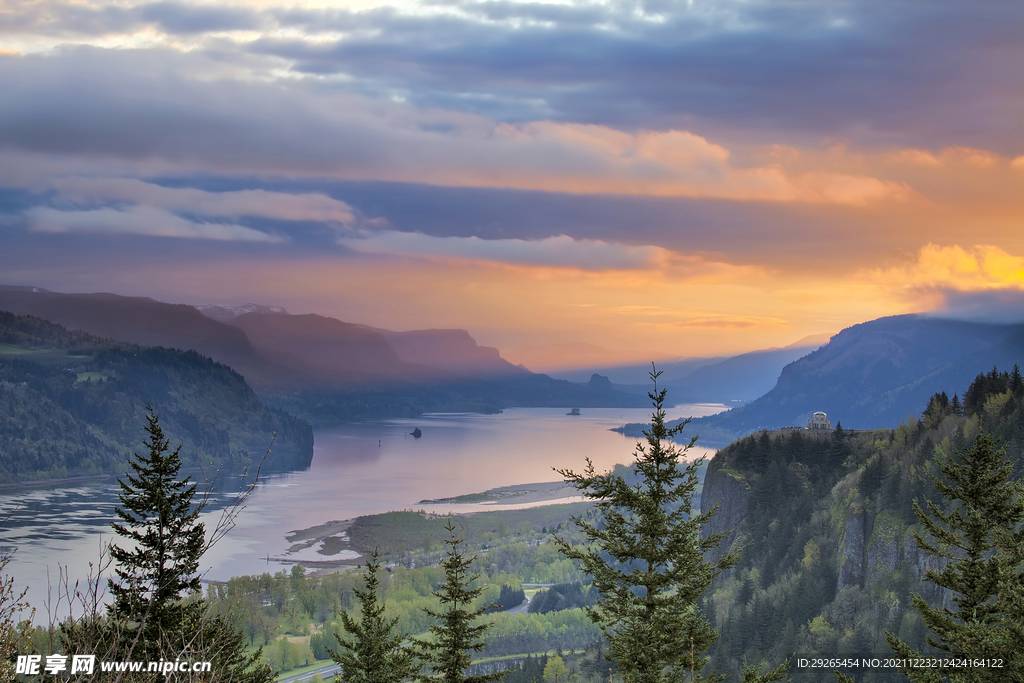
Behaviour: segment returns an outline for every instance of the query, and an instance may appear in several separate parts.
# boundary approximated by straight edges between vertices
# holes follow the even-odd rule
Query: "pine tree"
[[[107,660],[211,662],[212,671],[204,674],[179,674],[178,680],[218,681],[225,683],[270,683],[276,679],[270,667],[260,661],[263,651],[247,652],[242,634],[227,618],[208,614],[200,590],[198,564],[205,547],[205,528],[198,518],[203,506],[192,502],[197,488],[188,478],[180,479],[180,446],[172,452],[152,408],[147,405],[147,455],[135,455],[129,464],[134,472],[121,481],[120,505],[114,510],[122,522],[111,523],[116,533],[134,544],[128,550],[111,543],[109,550],[117,579],[107,581],[113,600],[104,618],[94,605],[90,613],[60,625],[61,642],[67,651],[95,654]],[[153,674],[117,675],[118,681],[151,681]]]
[[[1010,376],[1008,388],[1015,396],[1020,394],[1024,389],[1024,378],[1021,373],[1019,364],[1015,364]]]
[[[926,580],[953,592],[955,609],[931,606],[918,594],[911,598],[925,625],[935,635],[926,637],[929,645],[959,657],[1003,660],[1004,668],[938,669],[910,669],[903,672],[915,681],[1024,681],[1024,632],[1024,483],[1010,481],[1012,469],[1004,448],[998,448],[993,436],[981,431],[970,449],[938,461],[948,483],[936,477],[934,486],[951,506],[945,509],[928,500],[927,513],[915,503],[914,510],[930,541],[915,532],[915,541],[927,554],[947,560],[942,570],[927,569]],[[911,658],[921,656],[896,636],[886,632],[887,643],[900,657]]]
[[[960,401],[958,394],[954,392],[954,395],[950,405],[952,414],[959,417],[963,417],[963,408]]]
[[[463,540],[456,535],[454,525],[450,519],[445,527],[450,537],[444,541],[448,548],[446,557],[442,562],[446,580],[434,594],[442,604],[442,611],[426,610],[427,614],[438,620],[439,624],[430,629],[436,640],[419,641],[419,645],[433,669],[433,676],[419,676],[420,681],[435,683],[484,683],[501,680],[503,673],[495,673],[473,676],[466,675],[471,662],[470,651],[480,652],[487,644],[479,639],[489,626],[485,623],[475,623],[479,618],[492,609],[493,605],[474,607],[474,603],[483,591],[482,587],[469,587],[480,577],[469,572],[472,560],[459,549]]]
[[[148,438],[143,444],[149,452],[145,455],[135,454],[129,464],[135,475],[126,474],[127,481],[120,479],[120,505],[114,510],[121,521],[110,524],[116,533],[133,544],[125,548],[112,544],[109,552],[115,563],[117,580],[109,580],[109,589],[114,601],[109,610],[113,617],[143,625],[146,654],[159,655],[159,634],[179,630],[184,622],[196,618],[197,602],[187,598],[201,591],[198,563],[204,549],[205,528],[198,518],[200,509],[192,504],[197,487],[188,477],[179,480],[180,446],[172,452],[152,408],[147,405],[146,428]]]
[[[381,567],[376,549],[368,558],[364,580],[364,589],[354,591],[361,604],[361,616],[358,622],[343,611],[340,615],[344,631],[352,637],[351,641],[336,634],[337,641],[345,651],[339,652],[329,650],[330,656],[341,665],[341,678],[348,683],[400,683],[408,677],[418,674],[420,668],[417,664],[415,650],[402,646],[408,635],[393,632],[398,619],[385,619],[384,614],[385,608],[383,603],[378,601],[379,580],[377,574]]]
[[[651,374],[655,392],[649,394],[654,406],[651,425],[644,433],[647,445],[637,444],[634,466],[638,481],[634,486],[612,472],[597,474],[589,457],[584,471],[555,470],[585,496],[596,501],[600,519],[598,523],[572,518],[587,540],[587,546],[574,546],[563,539],[555,538],[563,555],[580,562],[581,569],[593,577],[593,586],[601,592],[596,607],[587,611],[608,639],[610,655],[630,683],[660,683],[664,681],[717,681],[723,678],[716,673],[706,676],[701,673],[708,658],[703,654],[718,636],[698,607],[698,601],[718,574],[737,563],[738,556],[730,553],[712,564],[704,560],[705,552],[717,547],[728,534],[720,533],[701,538],[701,529],[716,511],[699,515],[690,509],[703,458],[683,466],[682,459],[698,438],[694,437],[680,449],[668,440],[682,432],[688,420],[671,429],[665,426],[665,390],[657,390],[657,378],[662,374],[655,369]],[[781,668],[763,680],[776,680],[786,670]]]

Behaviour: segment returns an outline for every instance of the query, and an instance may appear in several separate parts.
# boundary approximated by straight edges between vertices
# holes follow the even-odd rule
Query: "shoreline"
[[[284,553],[278,556],[268,556],[268,560],[284,564],[299,564],[307,568],[309,575],[316,576],[354,569],[365,562],[365,553],[353,546],[347,533],[356,519],[332,520],[311,527],[289,531],[284,538],[290,545]],[[498,511],[533,508],[548,503],[554,505],[570,502],[578,493],[574,487],[562,481],[500,486],[482,492],[437,499],[425,499],[417,502],[416,506],[449,505],[493,505],[501,509],[467,510],[451,514],[467,515],[490,511]],[[304,552],[315,548],[318,558],[298,557]]]

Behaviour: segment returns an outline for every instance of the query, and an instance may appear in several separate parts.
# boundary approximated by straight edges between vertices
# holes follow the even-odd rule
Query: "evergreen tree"
[[[479,577],[469,572],[472,558],[468,558],[460,549],[462,539],[457,536],[451,520],[444,526],[449,535],[445,542],[448,547],[446,557],[441,563],[446,577],[444,582],[434,594],[442,604],[442,611],[426,609],[426,613],[438,620],[440,624],[430,629],[436,640],[418,641],[426,659],[431,663],[433,676],[419,676],[420,680],[433,683],[484,683],[501,680],[503,673],[495,673],[473,676],[465,674],[471,663],[470,651],[480,652],[487,644],[480,639],[489,624],[475,622],[494,606],[490,605],[476,608],[472,605],[482,592],[482,587],[470,588]]]
[[[657,378],[662,374],[655,369],[651,374],[655,392],[649,394],[654,406],[651,425],[644,433],[648,445],[637,444],[634,466],[638,482],[632,486],[613,472],[598,474],[588,457],[583,473],[556,469],[566,481],[598,504],[599,523],[572,518],[589,543],[585,546],[574,546],[563,539],[555,538],[563,555],[580,562],[581,569],[593,577],[593,586],[601,592],[596,606],[587,611],[608,639],[610,656],[629,683],[660,683],[664,681],[717,681],[723,678],[716,673],[706,676],[701,673],[708,658],[703,653],[719,637],[698,608],[698,601],[718,574],[737,563],[738,556],[730,553],[713,564],[704,560],[705,552],[717,547],[727,534],[719,533],[702,538],[701,529],[716,511],[699,515],[690,509],[703,458],[684,466],[681,459],[697,440],[695,436],[679,450],[669,439],[681,433],[688,420],[671,429],[665,426],[665,390],[657,390]],[[769,680],[775,680],[785,671],[784,664]]]
[[[198,564],[205,547],[205,528],[198,518],[203,506],[192,503],[197,487],[187,479],[179,479],[180,447],[172,452],[152,408],[147,405],[147,454],[128,462],[134,472],[121,481],[120,505],[114,510],[122,522],[111,523],[117,534],[133,542],[134,548],[124,549],[112,543],[109,549],[117,578],[107,583],[114,600],[105,619],[93,604],[91,612],[61,625],[60,635],[66,651],[96,654],[100,659],[118,660],[211,662],[210,673],[178,674],[182,681],[200,680],[227,683],[270,683],[276,679],[270,667],[261,662],[262,649],[247,653],[242,633],[226,617],[209,614],[199,589]],[[109,676],[120,681],[152,681],[152,673]]]
[[[950,405],[951,411],[955,416],[962,417],[963,415],[963,408],[960,401],[958,394],[954,392],[954,396]]]
[[[1015,364],[1013,370],[1010,375],[1009,383],[1008,387],[1015,396],[1020,394],[1024,389],[1024,378],[1021,373],[1019,364]]]
[[[160,656],[160,634],[180,630],[184,622],[195,619],[203,605],[188,597],[201,591],[200,578],[197,572],[199,560],[204,550],[205,528],[198,519],[200,508],[192,504],[197,486],[187,478],[179,480],[180,446],[172,452],[151,406],[147,406],[146,429],[149,438],[142,444],[149,450],[146,455],[135,454],[129,464],[134,473],[120,481],[120,505],[114,510],[122,522],[110,524],[118,535],[133,542],[127,549],[111,543],[110,554],[115,563],[116,580],[109,579],[109,589],[114,601],[110,608],[111,617],[141,624],[144,637],[143,647],[147,654]]]
[[[344,631],[352,637],[351,641],[336,633],[337,641],[345,651],[339,653],[329,649],[330,657],[341,665],[341,678],[348,683],[399,683],[419,672],[415,650],[401,646],[408,634],[394,633],[398,618],[388,619],[384,617],[385,607],[378,599],[379,582],[377,574],[381,566],[376,549],[367,560],[363,589],[354,591],[361,604],[361,616],[358,622],[342,610],[340,614]]]
[[[956,656],[977,659],[1003,659],[1004,668],[938,669],[911,669],[903,672],[915,681],[1024,681],[1024,662],[1019,654],[1024,651],[1024,518],[1024,483],[1010,481],[1012,469],[1004,448],[998,448],[993,436],[981,431],[970,449],[938,461],[948,483],[936,477],[934,486],[951,505],[947,510],[928,500],[927,513],[915,503],[915,513],[931,540],[926,540],[915,532],[916,543],[926,554],[947,560],[941,570],[927,569],[926,580],[953,592],[955,609],[931,606],[919,594],[912,597],[913,604],[935,637],[927,636],[928,644]],[[885,633],[889,647],[901,657],[921,657],[894,634]]]

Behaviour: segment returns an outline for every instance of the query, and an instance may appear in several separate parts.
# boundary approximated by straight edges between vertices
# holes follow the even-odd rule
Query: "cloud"
[[[664,327],[677,328],[687,328],[717,330],[780,330],[789,328],[789,324],[784,318],[770,317],[736,316],[721,315],[686,319],[663,324]]]
[[[942,162],[931,153],[923,150],[913,149],[904,149],[890,155],[890,161],[894,163],[903,164],[909,164],[928,167],[937,167],[942,165]]]
[[[942,303],[930,314],[935,317],[948,318],[978,322],[1009,324],[1024,322],[1024,290],[1001,290],[968,292],[950,289],[936,291],[942,298]]]
[[[284,238],[235,224],[191,221],[163,210],[146,207],[133,207],[127,210],[103,209],[80,211],[63,211],[45,207],[35,207],[25,212],[33,232],[52,233],[128,234],[151,236],[227,241],[280,243]]]
[[[996,165],[1000,160],[999,156],[987,150],[964,147],[951,147],[943,150],[941,157],[943,161],[948,161],[977,167],[990,168]]]
[[[73,176],[52,178],[47,184],[55,190],[60,200],[77,203],[94,203],[125,202],[206,216],[252,216],[270,219],[297,221],[317,221],[347,224],[355,221],[355,215],[350,205],[320,193],[290,194],[259,189],[253,190],[210,192],[192,188],[167,187],[130,178],[94,178]]]
[[[828,169],[791,173],[779,165],[736,165],[728,148],[687,130],[628,132],[600,125],[543,121],[509,124],[451,111],[426,111],[334,91],[316,91],[304,87],[225,80],[206,82],[181,76],[177,71],[194,68],[195,56],[139,51],[132,65],[107,51],[77,50],[58,58],[32,57],[15,69],[0,69],[0,86],[10,96],[0,103],[0,149],[54,157],[88,157],[135,167],[135,176],[153,168],[186,173],[220,173],[323,176],[355,180],[380,180],[468,187],[501,187],[575,193],[690,197],[860,205],[907,198],[913,194],[902,182]]]
[[[375,98],[402,97],[415,107],[464,111],[511,123],[544,119],[596,124],[625,130],[687,128],[717,137],[729,131],[757,129],[790,142],[825,136],[933,149],[950,143],[1017,154],[1024,97],[1019,88],[1020,31],[1024,10],[1019,3],[987,3],[977,6],[943,0],[837,2],[775,3],[764,0],[704,3],[630,2],[534,2],[446,0],[408,0],[316,8],[316,2],[172,2],[41,0],[9,3],[0,26],[9,48],[37,51],[73,42],[123,48],[126,60],[141,45],[208,53],[238,69],[238,78],[285,80],[337,77],[355,92]]]
[[[998,247],[990,245],[981,245],[965,248],[958,245],[946,246],[929,244],[920,249],[915,259],[899,266],[865,272],[864,281],[886,288],[905,303],[936,316],[999,322],[1024,320],[1018,313],[1024,300],[1024,257],[1013,255]]]
[[[574,239],[565,235],[533,240],[515,239],[481,239],[477,237],[435,237],[422,234],[393,231],[364,232],[360,236],[340,239],[339,243],[356,251],[364,253],[402,255],[417,255],[498,262],[507,264],[530,265],[591,270],[618,269],[645,269],[652,268],[671,259],[670,252],[655,246],[631,246],[586,239]]]
[[[995,245],[980,245],[965,249],[958,245],[946,246],[929,244],[921,249],[916,264],[895,271],[903,282],[921,285],[950,285],[962,290],[1013,288],[1024,289],[1024,258],[1010,254]]]

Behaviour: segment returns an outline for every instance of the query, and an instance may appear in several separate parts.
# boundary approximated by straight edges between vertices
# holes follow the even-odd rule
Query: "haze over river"
[[[501,486],[558,480],[551,467],[581,469],[589,456],[600,471],[631,461],[636,439],[608,430],[625,423],[650,421],[650,409],[583,409],[581,417],[567,416],[564,408],[516,408],[497,415],[459,414],[434,415],[316,429],[313,462],[308,470],[263,477],[237,521],[237,526],[204,557],[201,568],[207,579],[224,580],[236,575],[278,571],[289,566],[272,560],[290,546],[284,537],[291,531],[358,516],[402,509],[425,509],[441,513],[503,508],[495,505],[424,505],[417,501],[469,494]],[[110,528],[119,487],[113,478],[73,485],[17,488],[0,491],[0,520],[10,516],[0,531],[0,550],[18,549],[9,569],[17,587],[30,586],[29,601],[37,609],[36,622],[46,622],[47,585],[54,603],[60,574],[83,580],[104,544],[115,538]],[[669,418],[706,415],[725,409],[719,404],[684,404],[669,410]],[[239,480],[218,483],[222,496],[238,490]],[[203,513],[208,532],[216,522],[219,511]],[[409,434],[418,426],[423,436],[417,440]],[[694,457],[714,451],[695,447]],[[308,559],[323,559],[310,550]],[[64,604],[57,612],[68,614]]]

